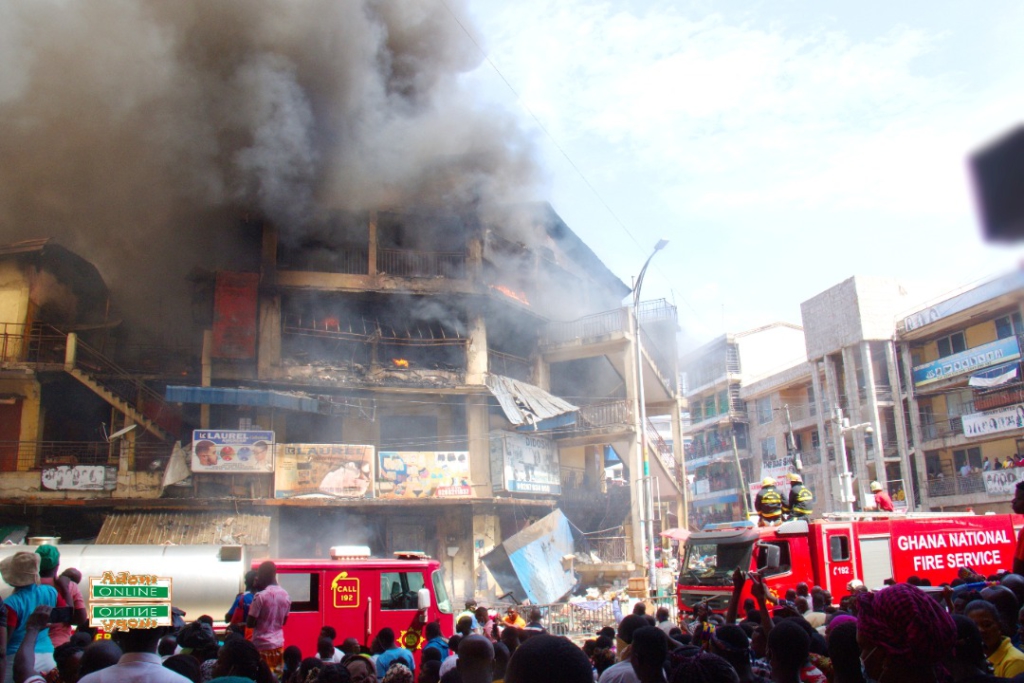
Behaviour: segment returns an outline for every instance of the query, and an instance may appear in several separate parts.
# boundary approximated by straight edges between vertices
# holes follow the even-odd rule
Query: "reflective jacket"
[[[782,515],[783,507],[783,500],[781,495],[774,486],[768,486],[761,489],[758,493],[755,500],[755,508],[758,513],[763,519],[770,520],[778,519]]]
[[[810,489],[805,486],[802,483],[796,482],[791,485],[789,495],[788,504],[785,508],[785,511],[794,517],[802,517],[811,515],[813,512],[813,506],[814,496]]]

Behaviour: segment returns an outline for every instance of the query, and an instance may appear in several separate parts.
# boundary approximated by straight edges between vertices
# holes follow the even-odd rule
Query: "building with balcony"
[[[689,408],[688,449],[686,457],[686,473],[691,482],[693,514],[699,524],[745,518],[744,498],[749,490],[746,485],[755,474],[748,426],[750,419],[748,406],[740,395],[744,383],[760,378],[800,360],[803,355],[803,338],[800,326],[780,322],[734,334],[726,334],[685,355],[680,361],[685,383],[684,395]]]
[[[894,501],[902,505],[911,501],[912,464],[906,440],[908,429],[905,403],[899,391],[901,378],[893,336],[895,316],[913,300],[909,286],[893,279],[854,276],[800,304],[808,359],[812,366],[811,379],[819,416],[819,432],[826,440],[826,456],[821,463],[831,471],[821,481],[827,485],[817,493],[823,511],[844,509],[838,479],[839,466],[830,458],[846,449],[848,466],[852,474],[857,505],[870,498],[869,483],[875,480],[887,487]],[[860,428],[838,429],[839,409],[848,426]]]
[[[1007,459],[1015,459],[1024,453],[1024,387],[1021,364],[1022,304],[1024,300],[1024,270],[1018,270],[919,309],[897,321],[897,333],[909,407],[910,434],[922,508],[944,510],[1006,511],[1021,469],[997,471]]]
[[[43,535],[110,538],[130,527],[147,540],[174,526],[173,517],[203,507],[224,539],[229,520],[245,517],[277,557],[324,556],[331,545],[365,543],[379,556],[414,547],[444,560],[454,597],[494,597],[499,588],[481,559],[498,544],[557,507],[578,529],[579,572],[608,580],[636,572],[643,541],[633,519],[650,520],[655,532],[681,524],[683,493],[675,308],[663,301],[643,302],[635,313],[620,302],[630,292],[546,204],[516,208],[506,223],[485,224],[471,216],[401,211],[334,217],[318,236],[295,241],[262,222],[245,222],[253,254],[239,254],[239,270],[191,274],[196,349],[171,371],[167,348],[143,350],[120,343],[101,277],[85,260],[46,240],[0,249],[0,400],[0,452],[8,472],[0,476],[0,506]],[[253,450],[229,449],[240,468],[206,464],[189,446],[194,431],[264,433],[276,444],[274,465],[260,470],[241,465]],[[640,418],[641,400],[650,418],[666,415],[670,440]],[[638,516],[642,490],[651,491],[647,510]],[[605,476],[612,464],[620,466],[621,480]],[[643,397],[635,391],[643,374]]]

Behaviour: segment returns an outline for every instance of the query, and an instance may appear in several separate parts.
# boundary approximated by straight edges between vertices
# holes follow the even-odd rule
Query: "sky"
[[[967,167],[967,155],[1024,121],[1024,41],[1019,40],[1024,4],[1010,0],[902,2],[644,2],[576,0],[470,0],[466,22],[487,58],[463,79],[484,101],[514,112],[536,145],[544,174],[538,192],[627,285],[661,237],[670,240],[645,277],[643,299],[666,297],[678,306],[685,346],[777,320],[799,323],[799,303],[853,275],[891,276],[925,283],[925,289],[941,293],[1006,272],[1022,262],[1023,248],[989,245],[982,240]]]

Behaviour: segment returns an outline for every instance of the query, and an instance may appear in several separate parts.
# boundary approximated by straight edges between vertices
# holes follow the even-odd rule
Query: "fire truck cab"
[[[381,628],[392,627],[399,643],[411,650],[416,650],[423,644],[422,631],[427,622],[438,621],[446,638],[453,634],[453,611],[446,589],[443,569],[439,561],[417,552],[396,553],[393,559],[372,558],[368,547],[354,546],[331,547],[331,559],[296,559],[276,560],[278,584],[287,591],[292,601],[291,611],[284,627],[286,646],[294,644],[306,651],[315,646],[322,626],[333,626],[339,638],[354,637],[368,647]],[[262,560],[255,560],[251,567],[256,570]]]
[[[772,591],[780,597],[800,582],[822,586],[838,599],[848,593],[847,584],[854,579],[862,580],[869,588],[880,588],[889,577],[901,582],[914,575],[930,580],[934,586],[955,579],[958,568],[967,566],[985,576],[1011,567],[1015,548],[1015,528],[1019,528],[1019,515],[893,515],[886,513],[866,513],[854,515],[830,515],[823,519],[788,521],[777,526],[757,527],[750,522],[711,525],[690,535],[684,547],[677,588],[679,610],[689,610],[705,600],[714,611],[725,611],[732,591],[732,575],[736,568],[758,572]],[[748,582],[740,599],[750,597]]]

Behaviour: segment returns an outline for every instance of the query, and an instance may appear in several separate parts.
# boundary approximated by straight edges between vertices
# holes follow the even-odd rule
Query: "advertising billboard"
[[[1000,364],[1020,358],[1020,350],[1016,337],[1008,337],[915,366],[912,370],[912,377],[915,386],[920,386]]]
[[[46,490],[109,491],[116,489],[117,473],[117,468],[112,466],[92,465],[62,465],[51,467],[43,468],[41,474],[41,487]]]
[[[378,495],[383,498],[467,497],[472,495],[470,480],[468,452],[405,452],[381,451],[378,455],[378,472],[377,479]]]
[[[561,493],[559,460],[557,447],[552,439],[514,432],[503,431],[491,434],[490,455],[492,474],[492,485],[495,492],[530,493],[552,494],[557,495]]]
[[[270,473],[274,471],[274,431],[213,430],[194,430],[193,434],[191,464],[192,472],[209,473]]]
[[[961,417],[964,435],[968,437],[975,437],[1002,432],[1017,430],[1024,428],[1024,404],[1017,404],[988,411],[964,415]]]
[[[374,464],[375,447],[371,445],[323,444],[289,443],[277,445],[277,464],[275,472],[275,498],[287,498],[309,495],[321,495],[342,498],[373,498]]]

